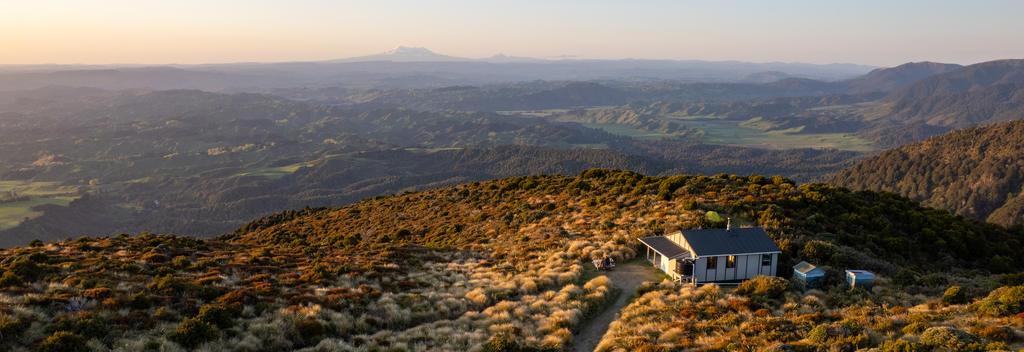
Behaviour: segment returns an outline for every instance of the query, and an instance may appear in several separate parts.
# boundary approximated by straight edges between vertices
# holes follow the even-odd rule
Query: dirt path
[[[611,281],[613,285],[621,289],[622,293],[614,303],[585,324],[574,338],[574,352],[591,352],[595,349],[611,323],[616,319],[617,314],[626,304],[626,300],[636,289],[642,283],[646,281],[653,281],[656,277],[650,268],[638,263],[626,263],[605,274]]]

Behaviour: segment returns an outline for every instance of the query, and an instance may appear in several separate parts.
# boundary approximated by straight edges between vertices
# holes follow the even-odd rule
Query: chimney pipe
[[[726,227],[727,232],[730,231],[731,231],[731,218],[727,218],[727,229]]]

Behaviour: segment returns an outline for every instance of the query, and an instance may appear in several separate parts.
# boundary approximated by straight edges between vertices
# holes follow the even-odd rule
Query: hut
[[[825,271],[805,261],[802,261],[793,267],[794,273],[794,278],[801,283],[803,288],[807,289],[816,288],[820,288],[824,279]]]
[[[776,276],[776,269],[781,251],[768,234],[761,227],[734,228],[728,223],[726,229],[699,229],[679,231],[665,236],[644,237],[638,240],[645,246],[647,260],[676,280],[699,284],[715,282],[720,283],[735,283],[761,275],[766,276]]]
[[[874,274],[868,271],[864,270],[851,270],[845,270],[846,276],[846,281],[850,284],[851,289],[858,288],[862,288],[866,290],[870,291],[873,285],[873,281],[875,276]]]

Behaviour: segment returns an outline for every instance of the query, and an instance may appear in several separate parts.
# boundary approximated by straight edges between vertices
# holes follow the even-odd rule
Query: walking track
[[[618,313],[626,304],[627,299],[643,282],[655,280],[656,276],[651,269],[637,263],[628,263],[617,267],[606,274],[614,286],[622,290],[620,295],[614,303],[585,324],[574,338],[574,352],[593,352],[609,327],[610,323],[616,319]]]

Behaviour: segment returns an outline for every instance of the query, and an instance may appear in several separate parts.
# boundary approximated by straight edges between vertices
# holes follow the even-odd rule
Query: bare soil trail
[[[615,302],[585,324],[574,337],[574,352],[591,352],[595,349],[611,323],[616,319],[618,313],[626,304],[629,297],[644,281],[657,281],[658,277],[649,266],[645,266],[646,263],[632,261],[620,265],[611,271],[604,273],[610,280],[614,286],[622,290],[620,295]]]

